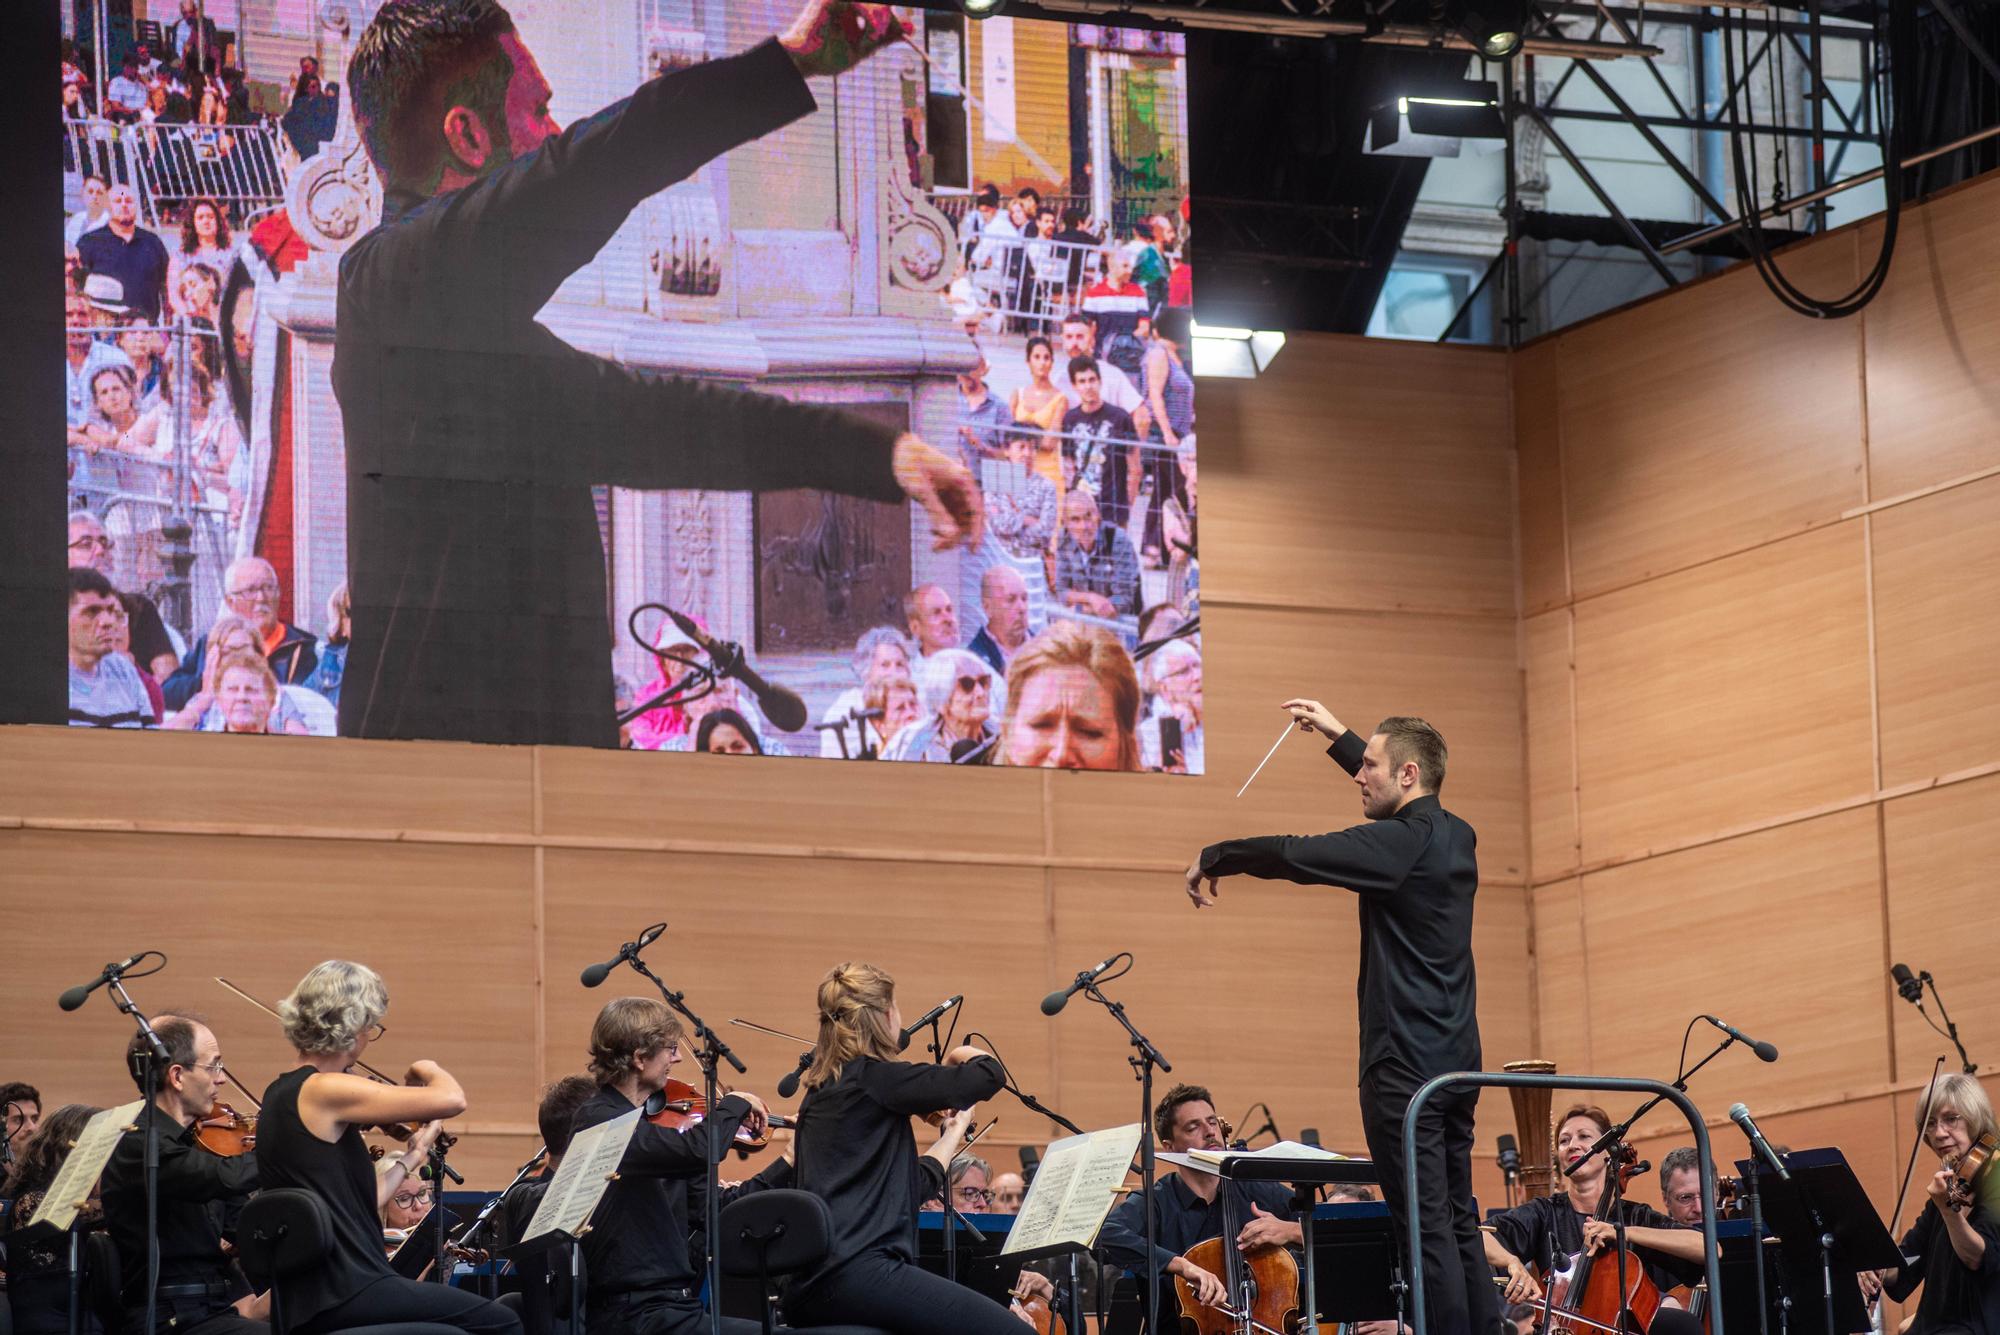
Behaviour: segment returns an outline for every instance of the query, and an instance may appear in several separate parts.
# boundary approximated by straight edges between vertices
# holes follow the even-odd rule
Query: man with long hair
[[[633,95],[564,130],[550,116],[551,87],[506,10],[493,0],[388,0],[359,40],[348,72],[358,124],[385,185],[384,221],[342,256],[333,383],[345,419],[353,641],[340,707],[342,734],[615,746],[608,607],[593,485],[764,491],[803,487],[924,506],[939,545],[978,541],[982,510],[972,474],[917,438],[845,413],[680,378],[643,376],[567,345],[534,319],[565,279],[593,258],[640,203],[725,152],[814,111],[806,76],[840,74],[901,33],[888,8],[813,0],[781,39],[647,81]]]

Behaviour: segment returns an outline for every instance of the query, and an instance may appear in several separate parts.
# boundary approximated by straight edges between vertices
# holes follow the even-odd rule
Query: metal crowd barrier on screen
[[[1435,1094],[1450,1086],[1543,1088],[1554,1090],[1614,1092],[1653,1095],[1673,1103],[1686,1118],[1694,1136],[1703,1200],[1715,1200],[1715,1174],[1707,1130],[1697,1107],[1680,1089],[1654,1080],[1637,1078],[1533,1073],[1455,1072],[1434,1077],[1417,1090],[1404,1116],[1402,1133],[1411,1297],[1411,1329],[1418,1335],[1429,1335],[1424,1294],[1420,1212],[1417,1207],[1416,1123],[1420,1112]],[[1725,1335],[1714,1209],[1704,1209],[1702,1221],[1705,1275],[1710,1297],[1710,1335]]]

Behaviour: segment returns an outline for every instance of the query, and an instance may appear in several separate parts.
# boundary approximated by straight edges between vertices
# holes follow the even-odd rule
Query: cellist
[[[1217,1175],[1176,1166],[1157,1180],[1154,1193],[1155,1232],[1162,1282],[1161,1313],[1176,1310],[1170,1277],[1182,1277],[1203,1305],[1213,1306],[1232,1301],[1222,1278],[1188,1260],[1184,1253],[1198,1243],[1223,1236],[1226,1227],[1238,1220],[1234,1233],[1235,1245],[1245,1252],[1272,1246],[1296,1246],[1302,1242],[1302,1229],[1294,1219],[1290,1189],[1280,1182],[1226,1181]],[[1161,1149],[1174,1152],[1226,1149],[1226,1140],[1208,1089],[1183,1082],[1169,1089],[1154,1108],[1153,1125]],[[1144,1196],[1133,1191],[1107,1218],[1098,1236],[1098,1246],[1111,1261],[1143,1277],[1146,1266]]]
[[[1608,1156],[1600,1153],[1580,1162],[1612,1124],[1609,1115],[1598,1107],[1579,1104],[1566,1109],[1557,1123],[1554,1160],[1565,1167],[1577,1166],[1566,1190],[1530,1200],[1493,1216],[1481,1232],[1488,1262],[1507,1275],[1503,1295],[1507,1302],[1540,1303],[1544,1292],[1531,1267],[1581,1254],[1594,1255],[1616,1246],[1621,1219],[1625,1238],[1655,1286],[1663,1292],[1696,1278],[1703,1259],[1703,1235],[1685,1228],[1643,1203],[1621,1198],[1615,1215],[1606,1207],[1609,1185]],[[1700,1327],[1669,1299],[1652,1321],[1648,1335],[1666,1335]]]

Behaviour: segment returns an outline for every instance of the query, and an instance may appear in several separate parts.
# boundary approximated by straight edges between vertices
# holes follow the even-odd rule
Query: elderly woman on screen
[[[304,687],[280,686],[262,648],[262,638],[253,620],[233,613],[223,613],[206,635],[201,686],[164,726],[171,730],[214,732],[261,732],[332,736],[335,730],[334,712],[324,698]],[[264,726],[251,726],[247,714],[252,687],[266,695]],[[225,669],[233,664],[242,670],[246,659],[255,659],[265,671],[254,683],[244,670],[231,682],[225,678]],[[269,678],[269,692],[263,692],[263,678]]]
[[[997,763],[1016,766],[1101,770],[1135,770],[1141,768],[1137,729],[1141,690],[1130,655],[1115,635],[1100,626],[1060,620],[1024,645],[1009,662],[1005,714]]]
[[[992,670],[980,657],[964,649],[940,649],[923,661],[917,677],[921,721],[903,729],[885,753],[884,759],[948,763],[991,740],[990,718],[994,683]]]
[[[1141,761],[1144,768],[1196,773],[1203,773],[1205,757],[1203,727],[1202,669],[1200,652],[1186,640],[1173,640],[1161,646],[1145,663],[1145,678],[1151,693],[1151,710],[1139,727]],[[1163,734],[1176,730],[1162,727],[1170,719],[1178,726],[1178,745],[1162,749]]]
[[[857,637],[850,663],[857,684],[842,691],[820,716],[820,723],[845,722],[853,711],[882,707],[868,700],[869,691],[880,681],[893,677],[910,678],[912,657],[908,641],[901,631],[891,626],[875,626]],[[820,755],[830,759],[859,753],[852,730],[846,731],[847,747],[842,749],[842,730],[829,728],[820,732]]]

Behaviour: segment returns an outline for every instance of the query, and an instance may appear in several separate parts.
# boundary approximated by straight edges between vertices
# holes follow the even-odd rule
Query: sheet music
[[[1187,1158],[1211,1165],[1218,1165],[1229,1160],[1248,1158],[1267,1159],[1337,1161],[1349,1157],[1320,1147],[1292,1141],[1280,1141],[1269,1146],[1252,1151],[1225,1151],[1191,1150],[1186,1153]]]
[[[623,1158],[642,1112],[636,1107],[630,1112],[575,1134],[551,1184],[520,1242],[524,1243],[551,1232],[560,1231],[575,1237],[596,1207]]]
[[[1139,1123],[1072,1136],[1052,1143],[1046,1148],[1023,1206],[1001,1251],[1005,1254],[1070,1242],[1085,1248],[1091,1245],[1127,1175],[1144,1130]]]
[[[135,1124],[146,1104],[143,1099],[96,1113],[87,1121],[29,1223],[33,1225],[46,1223],[58,1229],[67,1230],[88,1198],[109,1158],[120,1140]]]

